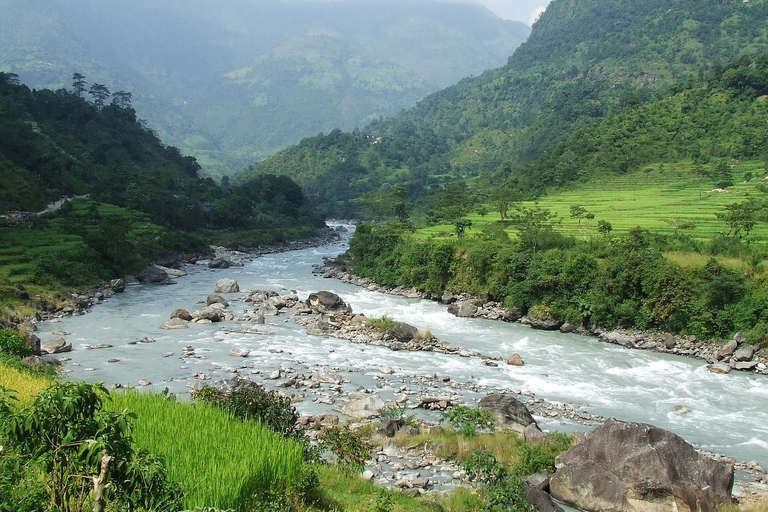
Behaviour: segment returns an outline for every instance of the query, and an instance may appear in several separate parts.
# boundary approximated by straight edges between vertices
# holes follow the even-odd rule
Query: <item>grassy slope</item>
[[[636,226],[671,235],[675,230],[674,224],[683,221],[693,222],[696,227],[687,233],[700,240],[708,240],[715,234],[727,231],[726,225],[714,216],[727,205],[746,200],[750,195],[759,196],[763,194],[756,189],[758,184],[765,183],[763,161],[741,161],[732,165],[735,185],[722,192],[717,191],[711,181],[706,179],[699,186],[699,178],[692,172],[692,162],[665,163],[663,173],[659,173],[659,165],[652,165],[624,175],[604,175],[572,189],[555,192],[539,199],[538,206],[549,210],[557,215],[560,222],[555,228],[565,234],[581,237],[597,235],[597,220],[605,220],[611,223],[615,233],[623,233]],[[486,223],[500,220],[498,212],[492,211],[483,217],[474,213],[466,217],[473,222],[471,233],[480,231]],[[593,221],[582,219],[580,224],[570,217],[570,205],[580,205],[596,215]],[[418,230],[419,236],[444,236],[453,232],[453,226],[444,224]],[[749,237],[754,240],[768,241],[768,226],[758,224]],[[744,176],[748,171],[757,177],[748,182],[744,181]],[[509,234],[514,235],[514,228],[508,228]],[[533,202],[524,202],[525,206],[533,206]]]

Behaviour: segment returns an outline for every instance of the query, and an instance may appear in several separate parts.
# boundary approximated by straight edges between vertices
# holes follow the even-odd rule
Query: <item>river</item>
[[[190,274],[169,286],[134,286],[96,306],[88,314],[40,324],[41,339],[53,337],[52,330],[63,330],[74,348],[66,365],[71,379],[135,386],[141,378],[151,381],[150,389],[189,393],[189,383],[199,383],[202,375],[210,381],[232,377],[232,370],[271,387],[275,382],[266,379],[270,372],[284,367],[308,374],[323,366],[337,367],[350,382],[342,387],[345,393],[365,388],[377,390],[385,400],[393,398],[399,388],[424,375],[431,384],[421,392],[433,395],[450,393],[471,404],[491,390],[517,391],[592,414],[650,423],[675,432],[699,448],[728,455],[739,461],[757,461],[768,467],[768,378],[737,371],[727,375],[709,373],[703,361],[649,351],[632,350],[581,336],[533,330],[525,326],[479,319],[459,319],[447,313],[445,306],[429,301],[392,296],[312,275],[312,265],[320,263],[323,256],[335,256],[346,249],[345,243],[262,256],[239,266],[220,271],[192,265],[186,269]],[[518,352],[525,362],[525,366],[484,366],[481,359],[424,352],[395,352],[381,347],[353,344],[339,339],[310,336],[288,316],[267,317],[267,325],[257,326],[269,334],[248,334],[225,332],[226,324],[190,325],[189,329],[169,331],[159,329],[176,307],[194,311],[213,290],[215,282],[225,276],[238,280],[241,289],[296,290],[302,300],[317,289],[336,292],[358,312],[371,316],[387,315],[422,328],[428,326],[434,335],[453,344],[503,359]],[[563,418],[536,417],[543,429],[570,431],[589,427]],[[302,413],[330,412],[330,405],[311,401],[314,391],[302,390],[308,397],[296,407]],[[201,359],[181,359],[181,349],[192,345]],[[231,347],[250,349],[250,355],[243,359],[228,355]],[[384,364],[396,369],[393,375],[383,376],[378,369]],[[87,346],[100,343],[112,344],[112,348],[88,351]],[[156,343],[130,343],[145,336],[155,339]],[[229,309],[240,311],[248,305],[234,301]],[[442,383],[442,376],[450,376],[450,383]]]

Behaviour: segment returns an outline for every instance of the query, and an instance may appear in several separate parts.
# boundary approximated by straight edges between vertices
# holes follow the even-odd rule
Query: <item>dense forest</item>
[[[384,121],[371,123],[365,130],[348,133],[334,131],[327,135],[310,138],[253,167],[245,176],[264,173],[289,175],[308,188],[336,214],[361,213],[360,198],[369,191],[388,191],[396,184],[405,186],[411,203],[424,204],[423,197],[435,195],[445,183],[478,181],[482,192],[484,178],[520,180],[522,194],[533,195],[552,180],[535,175],[537,166],[524,167],[599,119],[674,93],[687,79],[703,79],[704,74],[719,79],[725,64],[743,55],[746,60],[765,52],[768,42],[765,37],[768,3],[763,0],[748,2],[725,1],[705,4],[693,1],[634,3],[554,0],[536,24],[529,40],[518,48],[507,65],[428,96],[415,107]],[[613,170],[637,165],[645,156],[634,153]],[[582,177],[593,170],[581,169]]]
[[[163,144],[155,133],[147,128],[131,105],[131,94],[124,91],[111,92],[102,83],[85,87],[85,77],[76,72],[71,90],[31,90],[12,74],[0,74],[0,212],[21,211],[22,224],[15,224],[16,216],[10,214],[0,235],[3,291],[15,293],[14,286],[25,283],[54,287],[58,284],[81,286],[138,269],[154,260],[158,249],[186,252],[202,251],[212,242],[251,246],[313,235],[323,223],[323,215],[308,203],[301,188],[287,177],[265,176],[233,186],[222,186],[199,176],[200,167],[194,158],[182,155],[177,148]],[[59,200],[59,207],[45,213],[46,204]]]

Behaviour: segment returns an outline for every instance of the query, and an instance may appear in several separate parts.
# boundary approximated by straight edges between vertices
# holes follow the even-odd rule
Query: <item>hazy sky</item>
[[[548,4],[550,0],[474,0],[496,13],[501,18],[521,21],[529,25],[531,25],[535,19],[545,8]]]

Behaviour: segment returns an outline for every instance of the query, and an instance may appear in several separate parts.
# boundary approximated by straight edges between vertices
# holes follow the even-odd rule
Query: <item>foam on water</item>
[[[69,368],[74,379],[135,384],[141,377],[151,380],[155,389],[169,388],[183,394],[199,372],[214,380],[232,376],[226,370],[241,365],[253,365],[239,371],[261,382],[269,372],[283,367],[308,374],[325,365],[338,366],[351,382],[346,389],[378,388],[383,397],[391,398],[400,375],[449,375],[452,382],[464,382],[496,389],[530,391],[547,400],[566,403],[590,413],[633,421],[643,421],[671,430],[700,447],[722,452],[741,460],[757,460],[768,466],[768,381],[764,377],[733,372],[728,375],[710,374],[702,361],[645,351],[629,350],[581,336],[531,330],[522,325],[473,319],[461,319],[448,314],[444,304],[386,295],[333,280],[324,279],[311,275],[312,265],[321,262],[321,257],[341,253],[345,246],[340,245],[262,256],[239,267],[216,271],[194,266],[175,285],[130,287],[84,316],[63,319],[59,324],[41,324],[41,339],[49,339],[56,328],[73,333],[65,338],[75,341]],[[220,325],[192,325],[186,330],[162,331],[159,326],[174,308],[199,309],[199,301],[213,292],[215,282],[224,276],[238,280],[242,289],[267,289],[283,293],[294,288],[303,299],[311,292],[324,289],[338,293],[358,312],[371,316],[386,316],[424,328],[452,344],[504,359],[498,367],[485,366],[480,359],[433,353],[394,352],[381,347],[352,344],[340,339],[306,336],[304,328],[280,316],[267,319],[268,325],[256,327],[274,334],[262,335],[223,332]],[[565,419],[540,419],[545,427],[571,430],[584,428]],[[377,380],[381,364],[395,368],[389,387]],[[327,412],[330,407],[306,402],[297,405],[302,412]],[[189,344],[206,359],[180,359],[180,351]],[[520,353],[526,366],[508,367],[504,362],[511,353]],[[227,355],[232,347],[249,349],[251,353],[245,360]],[[100,350],[85,350],[86,345],[109,342],[115,348]],[[464,389],[464,399],[471,404],[481,396]],[[128,345],[146,335],[157,343]],[[232,302],[231,310],[253,309],[248,304]],[[429,393],[454,391],[447,385]],[[106,363],[108,358],[119,358],[119,363]]]

